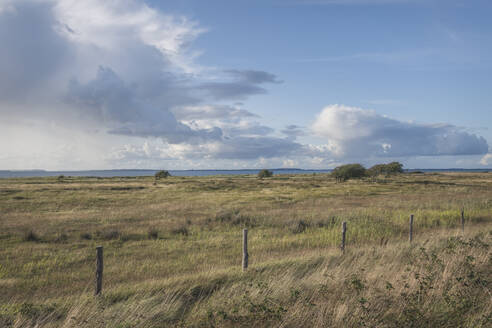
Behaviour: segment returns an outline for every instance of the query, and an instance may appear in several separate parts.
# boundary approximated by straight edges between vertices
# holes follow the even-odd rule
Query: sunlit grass
[[[341,222],[348,221],[347,248],[356,259],[356,253],[376,248],[377,258],[383,258],[392,252],[407,252],[409,214],[415,214],[414,238],[416,246],[460,233],[460,210],[464,206],[466,219],[465,237],[491,229],[492,215],[492,173],[447,174],[409,174],[378,180],[355,180],[339,184],[325,174],[284,176],[260,180],[252,176],[178,177],[160,180],[156,186],[152,177],[126,178],[65,178],[61,183],[55,178],[0,179],[0,320],[29,324],[49,314],[53,316],[42,325],[85,325],[68,321],[67,312],[82,311],[75,317],[94,316],[109,324],[109,314],[124,310],[135,314],[143,309],[175,324],[211,326],[208,316],[218,326],[245,325],[253,323],[247,316],[235,323],[219,317],[217,308],[228,306],[219,297],[229,298],[240,313],[245,305],[241,303],[244,295],[234,299],[234,291],[251,288],[250,301],[264,294],[260,287],[247,287],[248,281],[255,284],[260,277],[272,291],[276,303],[283,303],[288,312],[272,307],[283,319],[276,322],[276,316],[264,318],[263,324],[289,322],[286,326],[294,326],[302,308],[290,303],[290,290],[276,291],[275,285],[300,288],[306,283],[309,292],[322,279],[319,270],[324,267],[323,274],[336,276],[338,271],[351,272],[350,264],[343,260],[345,267],[337,269],[334,263],[341,261],[339,251]],[[93,287],[95,250],[96,245],[104,246],[104,280],[103,293],[107,308],[99,310],[91,295]],[[241,229],[249,228],[250,274],[241,273]],[[337,313],[319,315],[333,324],[338,324],[351,310],[343,309],[343,303],[335,303]],[[365,267],[364,280],[377,275],[366,260],[363,265],[356,260],[354,269]],[[200,284],[199,297],[187,294],[194,284]],[[402,261],[396,261],[394,270],[404,270]],[[33,304],[34,309],[19,310],[22,304]],[[390,260],[386,259],[379,265],[392,267]],[[92,321],[85,326],[106,326]],[[133,316],[129,326],[138,326]],[[56,311],[60,312],[58,319],[53,318]],[[321,325],[313,321],[312,326]]]

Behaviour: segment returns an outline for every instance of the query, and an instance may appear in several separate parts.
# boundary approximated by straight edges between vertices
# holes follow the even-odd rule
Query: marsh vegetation
[[[419,173],[369,177],[338,183],[331,175],[276,175],[265,180],[252,176],[169,177],[154,185],[155,177],[121,178],[29,178],[0,180],[0,326],[27,327],[232,327],[236,326],[325,327],[422,327],[486,327],[491,324],[492,312],[491,294],[492,268],[490,245],[492,237],[492,173]],[[98,244],[104,246],[104,283],[101,297],[93,297],[95,248]],[[249,228],[249,267],[247,272],[241,272],[241,229]],[[341,221],[348,223],[346,252],[342,257],[339,248]],[[415,214],[413,245],[408,244],[408,216]],[[460,210],[464,206],[466,215],[465,236],[460,235]]]

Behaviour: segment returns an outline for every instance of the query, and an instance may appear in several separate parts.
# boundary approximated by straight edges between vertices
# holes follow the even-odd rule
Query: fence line
[[[96,261],[95,284],[95,295],[98,295],[102,293],[103,269],[103,246],[96,246]],[[242,267],[243,271],[246,271],[248,267],[249,256],[248,251],[248,229],[243,229],[242,242]],[[345,252],[346,244],[347,222],[343,221],[342,223],[341,240],[340,248],[343,255]],[[409,242],[412,243],[413,239],[413,232],[414,214],[411,214],[409,220]],[[464,234],[465,219],[464,212],[464,207],[461,210],[461,229]]]

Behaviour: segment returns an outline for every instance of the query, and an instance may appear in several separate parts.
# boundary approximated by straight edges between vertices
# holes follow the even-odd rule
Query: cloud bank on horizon
[[[0,157],[0,169],[60,168],[69,169],[136,167],[160,167],[164,161],[174,168],[275,166],[329,167],[345,161],[375,161],[422,156],[484,155],[481,162],[485,166],[490,162],[489,146],[484,138],[453,125],[405,122],[379,115],[375,111],[342,105],[328,105],[305,127],[293,124],[280,131],[261,123],[261,117],[253,111],[244,109],[241,102],[257,95],[266,94],[269,85],[281,85],[282,81],[272,73],[253,69],[220,68],[199,66],[198,62],[199,52],[193,51],[192,42],[206,31],[195,22],[183,17],[163,13],[137,0],[108,1],[90,0],[0,0],[0,42],[3,46],[0,56],[0,145],[3,151]]]

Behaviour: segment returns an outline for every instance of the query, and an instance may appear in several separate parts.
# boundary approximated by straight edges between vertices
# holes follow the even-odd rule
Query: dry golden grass
[[[62,183],[50,178],[0,179],[0,326],[79,327],[243,326],[316,327],[334,326],[345,327],[368,326],[378,327],[441,326],[486,327],[491,321],[491,260],[489,248],[492,224],[492,174],[408,174],[376,181],[366,180],[337,184],[328,175],[282,176],[260,180],[252,176],[172,177],[153,185],[153,178],[66,178]],[[104,245],[105,272],[102,298],[93,298],[95,245]],[[241,230],[244,226],[250,229],[250,270],[241,273]],[[348,252],[342,257],[338,249],[341,221],[348,221]],[[408,215],[415,214],[415,244],[408,246]],[[465,239],[459,239],[459,210],[465,207],[466,225]]]

